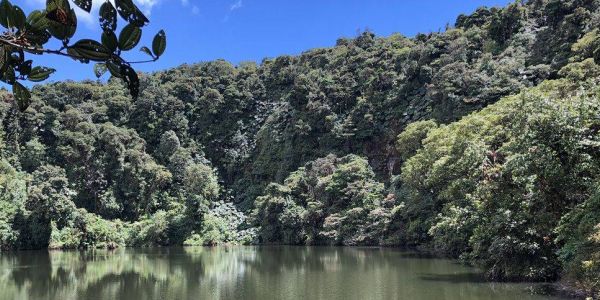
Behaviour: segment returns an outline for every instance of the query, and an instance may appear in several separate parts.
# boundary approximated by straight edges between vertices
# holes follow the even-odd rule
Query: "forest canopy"
[[[139,97],[134,101],[119,80],[48,83],[33,87],[31,105],[21,113],[6,91],[0,92],[0,220],[1,249],[78,248],[177,245],[213,245],[231,243],[318,245],[366,245],[409,246],[481,265],[489,278],[497,280],[563,280],[591,294],[600,290],[600,82],[600,4],[591,0],[535,0],[514,2],[503,8],[481,8],[469,15],[462,15],[445,31],[406,37],[398,33],[385,38],[366,31],[354,38],[340,38],[334,47],[309,50],[297,56],[283,56],[235,65],[223,60],[192,64],[140,76]]]

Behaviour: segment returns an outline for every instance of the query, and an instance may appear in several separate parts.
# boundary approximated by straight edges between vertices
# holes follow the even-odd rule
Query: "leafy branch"
[[[31,95],[28,89],[18,81],[26,80],[38,82],[48,79],[55,69],[40,66],[32,67],[33,61],[25,58],[28,54],[65,56],[83,63],[95,62],[94,72],[98,78],[108,72],[113,76],[122,79],[126,84],[132,97],[137,98],[139,91],[139,77],[131,65],[157,61],[166,49],[166,34],[162,29],[154,37],[151,49],[145,46],[139,49],[150,56],[149,60],[128,61],[121,57],[123,52],[130,51],[139,44],[142,34],[142,29],[149,21],[131,0],[115,0],[114,5],[108,0],[102,4],[99,10],[99,22],[103,32],[100,41],[92,39],[83,39],[71,42],[77,28],[77,17],[68,0],[47,0],[45,10],[34,10],[26,16],[22,9],[6,0],[0,0],[0,24],[5,30],[0,35],[0,80],[12,86],[14,96],[20,110],[25,110],[31,102]],[[92,0],[70,0],[89,14],[92,8]],[[49,49],[44,46],[52,39],[58,40],[62,45],[61,49]],[[118,15],[127,23],[121,30],[117,38]]]

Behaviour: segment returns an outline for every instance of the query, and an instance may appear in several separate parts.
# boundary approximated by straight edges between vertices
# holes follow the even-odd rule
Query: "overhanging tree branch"
[[[134,64],[156,62],[166,49],[166,35],[162,30],[157,33],[152,42],[152,48],[141,47],[141,51],[149,55],[152,59],[133,61],[127,61],[121,55],[137,46],[142,36],[142,29],[149,21],[131,0],[117,0],[104,2],[99,9],[100,25],[103,32],[100,41],[92,39],[82,39],[70,44],[77,28],[77,18],[69,0],[47,0],[45,9],[32,11],[27,17],[20,7],[12,4],[7,0],[0,0],[0,25],[7,29],[0,36],[0,80],[11,85],[19,109],[24,110],[28,107],[31,96],[29,91],[18,81],[25,80],[36,82],[46,80],[55,70],[51,68],[32,66],[32,60],[26,59],[26,54],[64,56],[84,63],[95,62],[94,73],[99,77],[109,71],[113,77],[122,78],[134,100],[139,94],[139,77],[130,65]],[[92,0],[70,0],[76,5],[89,13],[92,6]],[[63,46],[59,49],[49,49],[43,46],[52,39],[61,42]],[[117,15],[127,22],[117,37]]]

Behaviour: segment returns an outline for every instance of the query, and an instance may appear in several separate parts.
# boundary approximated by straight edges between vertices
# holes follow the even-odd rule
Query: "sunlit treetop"
[[[11,85],[16,103],[20,110],[25,110],[30,105],[31,93],[20,81],[28,80],[34,82],[45,81],[56,70],[41,66],[34,66],[30,55],[58,55],[68,57],[83,63],[95,62],[94,71],[98,78],[108,71],[112,76],[120,78],[124,81],[132,97],[137,98],[139,91],[139,81],[136,71],[132,68],[132,64],[156,61],[164,53],[166,46],[166,35],[162,29],[154,37],[151,48],[144,46],[139,49],[150,56],[149,60],[137,61],[127,61],[121,56],[124,52],[132,50],[139,44],[143,28],[149,21],[132,0],[117,0],[104,2],[99,9],[99,21],[102,32],[100,41],[89,39],[71,40],[77,29],[77,18],[69,0],[47,0],[45,9],[32,11],[27,15],[18,5],[12,4],[7,0],[0,0],[0,24],[2,28],[0,34],[0,80]],[[70,0],[74,4],[90,14],[92,7],[92,0]],[[57,49],[50,49],[46,46],[53,39],[59,42]],[[119,16],[125,22],[123,27],[117,35]]]

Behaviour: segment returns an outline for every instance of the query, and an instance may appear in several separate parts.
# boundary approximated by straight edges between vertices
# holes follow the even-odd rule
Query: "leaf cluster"
[[[33,60],[29,59],[28,55],[59,55],[66,56],[83,63],[96,62],[94,73],[99,77],[108,71],[112,76],[123,79],[133,99],[137,98],[139,93],[139,77],[131,65],[135,63],[156,61],[164,53],[166,46],[166,34],[162,29],[154,37],[151,49],[145,46],[139,49],[150,56],[148,61],[133,62],[125,60],[121,55],[125,52],[131,50],[139,44],[142,36],[142,28],[150,22],[132,0],[104,1],[99,10],[99,20],[102,31],[101,40],[83,39],[72,41],[78,27],[77,16],[69,0],[47,0],[45,9],[32,11],[27,16],[19,5],[13,4],[8,0],[1,0],[0,5],[0,24],[4,29],[0,36],[0,80],[12,86],[14,97],[20,110],[24,111],[31,103],[31,93],[20,81],[28,80],[34,82],[44,81],[57,70],[41,66],[33,66]],[[92,8],[92,0],[71,0],[75,5],[90,14]],[[60,49],[47,49],[46,45],[53,40],[59,41]],[[119,16],[125,24],[117,36],[118,23]]]

